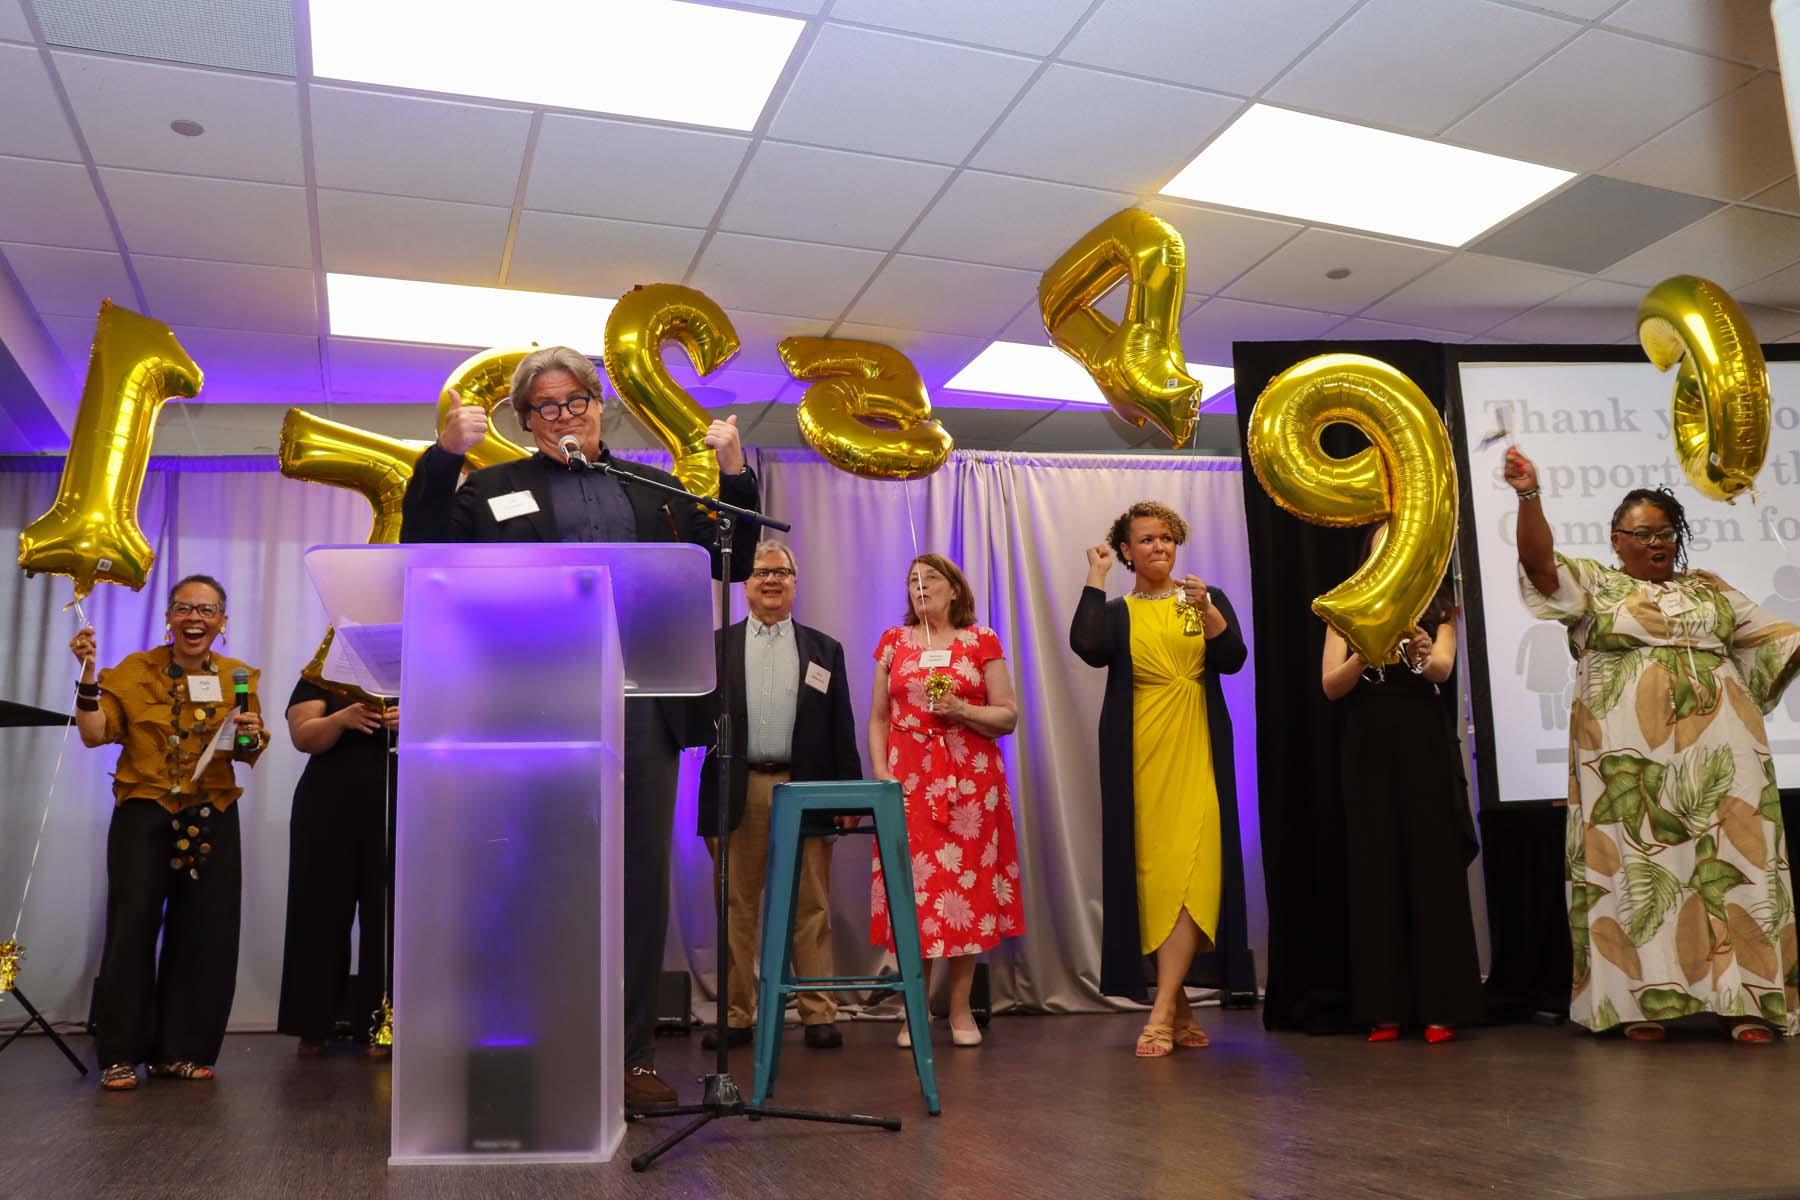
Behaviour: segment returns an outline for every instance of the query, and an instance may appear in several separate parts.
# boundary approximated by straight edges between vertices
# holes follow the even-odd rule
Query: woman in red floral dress
[[[982,1036],[969,1007],[976,956],[1024,929],[1012,811],[997,738],[1013,732],[1018,711],[999,640],[992,630],[975,624],[973,594],[957,566],[938,554],[915,558],[908,571],[909,606],[903,624],[886,630],[879,642],[869,729],[869,757],[876,780],[899,780],[903,791],[920,942],[928,978],[932,959],[948,959],[950,974],[950,1028],[955,1046],[978,1046]],[[874,858],[871,942],[894,949],[879,856]],[[898,1045],[911,1046],[904,1023]]]

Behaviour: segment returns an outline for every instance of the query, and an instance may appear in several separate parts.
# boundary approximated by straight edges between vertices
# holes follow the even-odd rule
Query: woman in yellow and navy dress
[[[103,1089],[126,1090],[138,1086],[137,1063],[148,1063],[151,1076],[208,1081],[221,1047],[235,989],[241,898],[241,859],[233,761],[253,763],[268,743],[255,690],[257,673],[242,662],[211,652],[226,625],[226,593],[217,580],[196,574],[180,581],[169,594],[167,643],[129,656],[96,677],[97,647],[92,627],[74,636],[69,648],[83,664],[75,720],[85,745],[121,744],[114,779],[115,806],[107,838],[108,899],[105,944],[95,999],[96,1039]],[[234,708],[234,674],[240,670],[248,679],[248,712]],[[200,768],[209,746],[213,757]]]
[[[1070,631],[1071,649],[1088,664],[1109,670],[1100,724],[1104,902],[1101,991],[1147,1003],[1143,958],[1154,955],[1157,985],[1148,1020],[1135,1046],[1138,1057],[1164,1057],[1177,1046],[1198,1048],[1209,1044],[1186,999],[1184,983],[1196,953],[1236,945],[1246,972],[1241,854],[1238,847],[1231,727],[1218,678],[1242,668],[1247,650],[1225,593],[1191,574],[1174,578],[1176,551],[1188,538],[1186,522],[1165,504],[1144,500],[1116,518],[1105,544],[1088,549],[1089,574]],[[1127,596],[1107,602],[1104,583],[1115,558],[1136,574],[1136,588]]]

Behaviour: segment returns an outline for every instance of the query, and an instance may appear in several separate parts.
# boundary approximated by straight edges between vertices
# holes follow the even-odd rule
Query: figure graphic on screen
[[[1800,624],[1800,566],[1790,565],[1779,567],[1774,574],[1773,581],[1774,592],[1763,601],[1761,607],[1772,615],[1796,624]],[[1789,720],[1800,720],[1800,689],[1791,689],[1784,697],[1782,706]]]
[[[1541,727],[1548,732],[1566,729],[1570,709],[1569,690],[1574,664],[1571,658],[1566,637],[1559,627],[1546,624],[1532,624],[1521,641],[1515,664],[1515,671],[1523,676],[1526,689],[1539,695]]]

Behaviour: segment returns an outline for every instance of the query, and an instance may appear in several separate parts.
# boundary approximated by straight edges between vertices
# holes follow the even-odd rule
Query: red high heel
[[[1373,1027],[1367,1037],[1369,1044],[1397,1041],[1400,1035],[1400,1027],[1396,1024],[1384,1024]]]
[[[1455,1040],[1456,1032],[1452,1026],[1437,1024],[1428,1024],[1424,1032],[1424,1039],[1429,1044],[1439,1044]]]

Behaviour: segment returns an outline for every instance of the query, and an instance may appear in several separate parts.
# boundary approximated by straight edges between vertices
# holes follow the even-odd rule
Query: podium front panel
[[[392,1162],[605,1161],[622,1138],[621,838],[622,731],[621,661],[610,570],[593,564],[492,567],[415,562],[406,573],[395,889],[395,1024]]]

